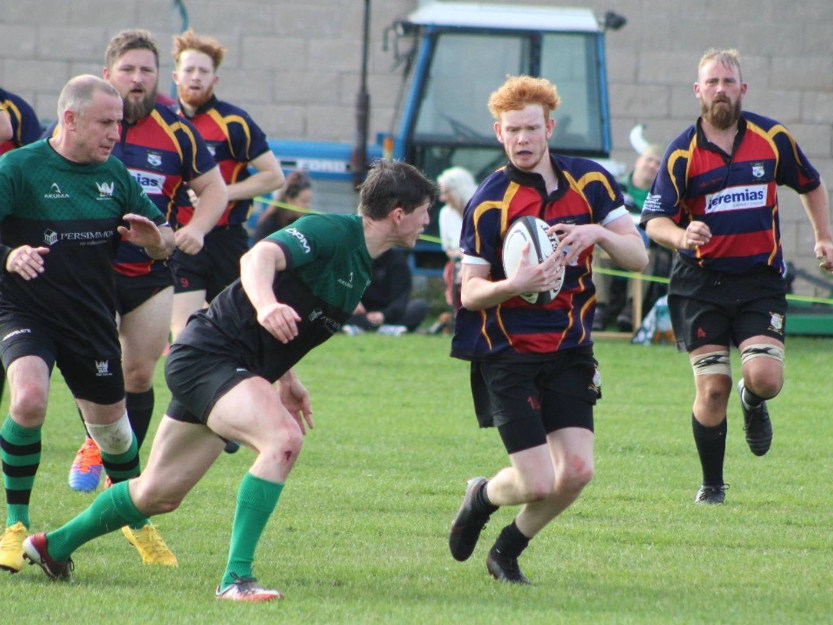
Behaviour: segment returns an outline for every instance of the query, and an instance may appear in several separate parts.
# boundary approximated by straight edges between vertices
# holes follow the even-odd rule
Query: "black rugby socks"
[[[136,436],[139,449],[141,448],[148,431],[154,408],[154,390],[152,386],[150,389],[144,392],[136,393],[126,392],[126,409],[131,426]]]
[[[702,468],[704,485],[718,486],[723,485],[723,469],[727,428],[726,417],[719,425],[712,427],[708,427],[700,423],[692,413],[692,424],[694,437]]]

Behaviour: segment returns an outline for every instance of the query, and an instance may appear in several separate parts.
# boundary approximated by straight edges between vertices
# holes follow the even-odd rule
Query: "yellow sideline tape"
[[[669,278],[642,274],[620,270],[594,267],[593,271],[597,273],[628,278],[640,278],[645,281],[666,284],[670,282]],[[323,214],[323,211],[302,208],[282,202],[269,199],[261,196],[254,199],[256,201],[285,209],[291,210],[305,214]],[[809,296],[804,296],[788,294],[785,298],[789,301],[824,304],[829,305],[833,305],[833,298],[824,298]],[[442,241],[437,237],[422,234],[418,237],[422,240],[435,243],[439,243]]]

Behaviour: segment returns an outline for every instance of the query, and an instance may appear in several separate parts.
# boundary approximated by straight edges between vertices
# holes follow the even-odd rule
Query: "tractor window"
[[[596,37],[582,34],[553,33],[543,35],[541,55],[541,74],[556,85],[563,102],[553,116],[557,123],[550,145],[555,151],[569,153],[576,151],[600,153],[605,152],[603,131],[604,119],[600,91],[600,70]]]
[[[437,39],[436,47],[415,127],[414,140],[418,142],[434,142],[491,145],[496,143],[493,130],[493,120],[487,108],[488,95],[504,82],[507,74],[528,73],[530,65],[530,47],[528,37],[463,34],[441,34]]]

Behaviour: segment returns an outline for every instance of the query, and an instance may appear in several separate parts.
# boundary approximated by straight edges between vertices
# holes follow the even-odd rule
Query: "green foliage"
[[[77,581],[71,585],[52,583],[32,567],[15,576],[0,574],[0,594],[9,623],[324,623],[829,623],[833,612],[833,533],[830,522],[831,446],[830,340],[791,339],[788,344],[787,381],[782,394],[771,403],[775,437],[772,450],[763,459],[752,456],[743,439],[739,406],[730,402],[726,478],[731,485],[722,508],[692,505],[701,476],[689,425],[693,388],[688,358],[668,347],[636,347],[623,342],[601,341],[595,349],[602,366],[604,396],[596,411],[596,477],[576,504],[537,537],[522,558],[523,571],[535,582],[532,588],[507,587],[490,580],[484,565],[487,548],[515,512],[507,508],[496,513],[471,561],[457,564],[447,552],[447,532],[469,477],[493,474],[507,462],[496,431],[478,429],[472,413],[467,364],[449,358],[447,338],[360,336],[335,338],[299,365],[298,372],[312,394],[315,424],[257,552],[255,575],[286,593],[285,602],[252,606],[217,603],[212,596],[224,568],[237,487],[254,456],[248,449],[221,458],[177,511],[155,521],[181,561],[179,570],[144,567],[119,531],[82,547],[75,555]],[[82,433],[70,396],[56,373],[44,438],[43,460],[32,500],[33,531],[49,530],[69,519],[91,501],[91,496],[69,491],[66,475]],[[157,423],[168,399],[160,369],[157,379]]]

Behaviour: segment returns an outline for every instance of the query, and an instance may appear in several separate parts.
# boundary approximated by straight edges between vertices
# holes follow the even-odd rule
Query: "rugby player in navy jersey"
[[[590,337],[596,293],[592,282],[591,257],[594,245],[599,244],[620,267],[639,272],[648,262],[644,244],[625,207],[620,189],[611,175],[594,161],[551,154],[548,144],[556,123],[550,116],[560,103],[555,86],[543,78],[511,77],[489,98],[489,108],[496,120],[494,130],[510,162],[483,181],[465,208],[462,233],[462,306],[457,317],[451,356],[471,361],[471,383],[476,415],[482,428],[496,426],[512,464],[490,479],[472,478],[450,530],[449,545],[453,557],[461,562],[470,556],[489,517],[499,506],[523,506],[511,524],[503,529],[487,556],[487,569],[493,577],[503,582],[530,583],[519,569],[518,558],[533,537],[576,500],[593,475],[593,407],[600,392],[600,378],[596,369]],[[501,254],[503,236],[510,225],[523,215],[544,219],[561,239],[555,253],[536,266],[523,261],[514,276],[504,276]],[[564,284],[554,301],[542,306],[527,303],[519,294],[551,290],[564,270]]]
[[[0,88],[0,108],[8,114],[11,133],[7,136],[0,130],[0,155],[38,140],[42,132],[38,116],[29,104],[20,96]],[[0,115],[0,126],[4,125],[2,115]]]
[[[174,250],[174,235],[162,216],[124,166],[110,154],[119,137],[118,123],[122,116],[122,101],[117,90],[101,79],[90,75],[70,79],[58,98],[58,115],[62,125],[55,136],[12,151],[0,158],[0,257],[3,269],[0,279],[0,349],[11,392],[9,413],[0,429],[0,450],[6,498],[6,530],[0,538],[0,568],[15,573],[23,568],[23,543],[30,525],[29,502],[41,456],[41,429],[46,417],[50,374],[57,364],[114,479],[139,474],[138,445],[126,415],[120,349],[115,318],[115,291],[112,276],[112,261],[120,238],[142,247],[151,258],[164,259]]]
[[[23,544],[28,558],[40,565],[50,578],[68,579],[72,565],[71,554],[84,543],[141,517],[173,511],[222,453],[226,439],[238,440],[257,455],[239,487],[226,569],[215,592],[218,600],[267,601],[282,598],[280,591],[264,587],[251,575],[256,546],[301,450],[307,427],[313,428],[309,394],[292,369],[306,353],[338,333],[355,308],[370,281],[372,260],[395,245],[412,248],[429,221],[429,209],[436,197],[436,187],[415,168],[404,163],[379,161],[371,168],[361,190],[358,214],[306,216],[259,242],[241,258],[241,277],[214,299],[208,310],[194,314],[172,348],[166,364],[166,376],[173,398],[153,443],[148,465],[139,478],[106,489],[87,510],[56,531],[32,536]],[[282,561],[279,555],[268,553],[268,570],[279,569]]]
[[[669,288],[668,304],[679,349],[688,351],[693,370],[696,393],[692,413],[693,433],[703,472],[703,481],[694,503],[721,504],[725,498],[724,467],[727,405],[733,389],[729,347],[733,343],[739,349],[743,374],[737,385],[747,444],[755,455],[764,456],[771,446],[772,428],[766,401],[778,395],[783,383],[784,337],[787,305],[776,186],[787,185],[799,193],[816,237],[814,252],[824,270],[833,271],[833,256],[827,191],[820,177],[787,129],[775,120],[741,110],[746,88],[737,51],[710,49],[700,60],[694,92],[700,103],[700,118],[670,144],[643,209],[642,222],[649,236],[659,244],[677,251]]]
[[[213,230],[206,235],[204,248],[194,256],[179,256],[173,267],[175,283],[171,336],[173,341],[184,327],[189,315],[211,300],[223,289],[239,277],[239,259],[248,248],[248,234],[244,227],[252,206],[252,198],[272,193],[284,184],[284,176],[279,163],[267,144],[266,135],[245,111],[216,97],[213,90],[219,80],[217,71],[223,60],[226,50],[214,38],[196,35],[191,29],[174,37],[173,55],[176,66],[173,76],[178,95],[178,114],[191,122],[198,129],[218,164],[228,190],[228,206]],[[188,224],[193,212],[186,208],[178,212],[178,224]],[[249,174],[249,166],[256,171]]]

